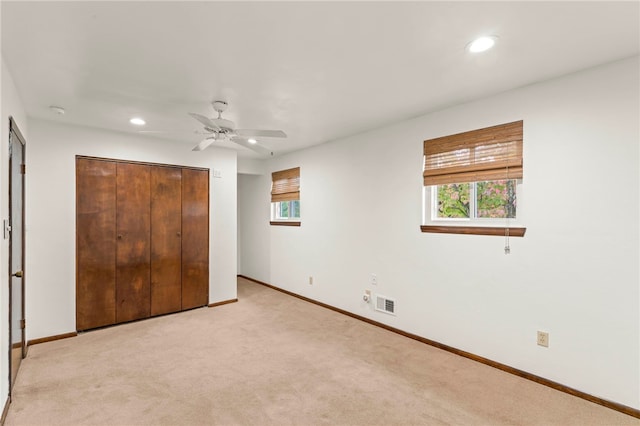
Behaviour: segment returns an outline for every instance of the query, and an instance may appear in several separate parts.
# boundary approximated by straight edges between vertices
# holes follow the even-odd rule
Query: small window
[[[296,168],[284,170],[272,173],[271,202],[271,224],[275,225],[296,226],[300,226],[300,167]]]
[[[471,234],[524,236],[524,229],[518,225],[518,196],[522,191],[523,162],[522,157],[522,121],[510,123],[424,141],[424,207],[423,232],[463,233]]]
[[[273,208],[272,217],[276,220],[300,220],[300,203],[298,199],[294,201],[283,201],[272,203],[272,210]]]

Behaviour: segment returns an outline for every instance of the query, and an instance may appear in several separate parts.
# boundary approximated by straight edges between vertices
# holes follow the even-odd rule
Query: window
[[[516,219],[517,205],[516,201],[517,187],[517,179],[502,179],[487,181],[435,185],[431,191],[433,199],[431,205],[431,220],[460,218],[465,219],[499,219],[503,218]]]
[[[273,212],[272,217],[277,220],[300,219],[300,203],[298,199],[294,201],[284,201],[276,202],[272,203]]]
[[[523,173],[522,147],[523,121],[510,123],[424,141],[424,224],[421,228],[423,232],[467,233],[472,234],[523,236],[525,229],[517,225],[518,194],[520,193]]]
[[[300,226],[300,167],[274,172],[272,174],[271,201],[271,225]]]

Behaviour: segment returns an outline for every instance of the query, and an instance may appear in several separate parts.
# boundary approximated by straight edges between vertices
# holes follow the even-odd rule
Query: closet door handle
[[[177,232],[176,234],[179,238],[181,236],[181,232]]]
[[[118,234],[117,237],[120,241],[123,237],[123,235],[122,234]]]

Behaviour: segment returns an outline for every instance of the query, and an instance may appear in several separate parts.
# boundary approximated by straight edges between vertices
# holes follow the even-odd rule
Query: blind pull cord
[[[509,214],[507,206],[509,201],[509,192],[508,188],[509,176],[509,167],[507,164],[506,169],[506,177],[505,188],[507,196],[504,204],[506,221],[505,234],[505,241],[504,254],[506,255],[510,254],[509,230]]]

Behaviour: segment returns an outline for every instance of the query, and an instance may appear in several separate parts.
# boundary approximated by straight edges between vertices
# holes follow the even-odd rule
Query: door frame
[[[9,163],[8,172],[9,176],[8,180],[9,202],[9,216],[10,224],[14,216],[12,201],[15,194],[12,193],[12,171],[13,161],[11,147],[11,143],[14,137],[19,142],[22,147],[21,194],[18,195],[22,198],[22,211],[20,212],[22,223],[21,235],[19,236],[22,240],[22,251],[21,249],[22,265],[21,306],[22,316],[21,321],[25,322],[25,234],[25,183],[26,143],[24,138],[13,118],[9,116]],[[13,345],[13,297],[11,281],[14,273],[12,270],[13,258],[12,248],[14,235],[11,229],[9,241],[9,266],[8,270],[9,280],[9,310],[9,355],[9,398],[11,400],[13,383],[12,371],[13,365],[12,355]],[[21,357],[24,358],[27,352],[25,335],[26,329],[26,323],[21,329]]]

